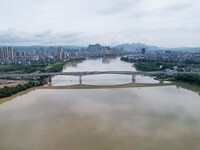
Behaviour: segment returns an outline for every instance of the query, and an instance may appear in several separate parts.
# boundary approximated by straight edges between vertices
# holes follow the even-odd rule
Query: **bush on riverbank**
[[[10,87],[6,86],[2,88],[0,88],[0,98],[4,98],[7,97],[12,96],[12,95],[25,90],[31,88],[35,86],[34,82],[28,82],[28,83],[21,85],[23,84],[18,84],[18,85],[14,87]]]
[[[193,84],[200,85],[200,75],[196,74],[177,74],[177,76],[175,78],[176,81],[180,81],[189,83]]]

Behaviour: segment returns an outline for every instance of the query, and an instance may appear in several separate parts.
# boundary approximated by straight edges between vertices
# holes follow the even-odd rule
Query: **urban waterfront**
[[[199,88],[194,86],[181,86],[175,83],[166,86],[136,87],[123,88],[123,84],[128,84],[132,82],[132,76],[124,75],[96,75],[83,77],[82,85],[97,85],[103,87],[98,89],[56,89],[57,86],[67,86],[79,84],[78,77],[62,76],[55,76],[52,80],[52,89],[38,88],[24,92],[10,98],[6,98],[4,102],[0,106],[0,149],[31,150],[41,150],[45,149],[52,150],[64,150],[68,149],[73,150],[98,150],[102,149],[115,150],[127,149],[142,150],[146,149],[153,150],[170,150],[174,149],[189,150],[198,150],[200,146],[199,142],[200,138],[200,121],[199,117],[200,113],[200,103]],[[85,61],[67,63],[62,72],[91,71],[135,71],[131,63],[122,62],[118,57],[108,58],[88,59]],[[151,77],[143,76],[135,76],[135,83],[157,84],[160,83]],[[122,86],[117,88],[112,88],[112,86],[122,84]],[[109,84],[110,88],[106,88]]]

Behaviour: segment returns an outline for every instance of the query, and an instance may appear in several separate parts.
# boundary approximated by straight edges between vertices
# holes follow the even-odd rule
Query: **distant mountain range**
[[[149,50],[159,50],[160,48],[156,46],[150,46],[145,44],[139,43],[133,43],[129,44],[131,43],[125,43],[127,44],[122,44],[115,47],[118,48],[124,48],[124,50],[132,51],[137,49],[144,48],[148,49]]]
[[[101,50],[102,48],[103,47],[99,44],[91,45],[91,44],[86,48],[88,51],[97,50]]]
[[[115,47],[119,48],[123,47],[125,51],[126,50],[129,51],[133,51],[137,49],[144,48],[145,48],[150,51],[155,50],[174,50],[178,51],[176,50],[183,51],[200,51],[200,47],[185,47],[169,48],[164,47],[152,46],[140,43],[125,43],[127,44],[122,44]]]

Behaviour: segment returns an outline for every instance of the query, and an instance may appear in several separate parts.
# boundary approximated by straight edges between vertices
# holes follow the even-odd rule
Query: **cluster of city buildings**
[[[173,51],[167,50],[165,51],[155,51],[149,52],[144,55],[144,59],[149,60],[158,60],[171,61],[175,61],[184,62],[188,61],[196,63],[200,63],[200,52],[189,52],[177,51]]]
[[[58,58],[57,56],[58,60],[66,60],[71,58],[74,59],[72,58],[77,58],[79,56],[77,51],[64,51],[62,47],[59,47],[58,50],[58,56],[57,54]]]
[[[127,59],[138,61],[136,60],[144,60],[161,61],[172,61],[183,62],[187,62],[200,63],[200,52],[188,52],[178,51],[164,50],[148,51],[147,53],[145,49],[141,49],[131,53],[131,54],[127,56],[126,55]]]
[[[30,64],[31,62],[40,61],[47,61],[45,62],[52,61],[64,61],[68,59],[79,57],[79,55],[78,50],[68,50],[64,49],[61,47],[56,48],[54,47],[50,47],[45,49],[41,47],[42,48],[34,49],[21,49],[15,48],[8,46],[10,47],[1,47],[0,50],[0,64]]]
[[[62,47],[51,47],[53,46],[47,47],[41,47],[33,48],[27,47],[27,49],[23,48],[15,47],[14,48],[9,46],[7,47],[1,47],[0,50],[0,64],[29,64],[33,61],[43,61],[45,60],[46,62],[51,61],[66,61],[70,59],[74,59],[82,57],[95,57],[110,56],[123,54],[126,52],[121,48],[112,48],[108,46],[102,46],[98,44],[94,44],[96,45],[90,45],[86,48],[74,49],[69,49]]]

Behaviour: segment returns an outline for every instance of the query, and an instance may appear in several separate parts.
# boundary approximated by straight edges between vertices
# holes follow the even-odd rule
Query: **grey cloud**
[[[54,33],[53,31],[49,30],[39,33],[32,33],[18,32],[15,30],[9,30],[5,32],[0,32],[0,44],[3,45],[18,45],[22,44],[24,45],[43,44],[47,45],[56,44],[67,44],[65,45],[74,44],[80,42],[84,35],[84,33]]]
[[[52,31],[50,30],[48,30],[43,32],[37,33],[33,36],[40,38],[46,38],[44,37],[48,36],[52,34]]]
[[[187,45],[194,46],[199,46],[200,32],[200,0],[14,0],[0,0],[0,12],[1,16],[0,31],[0,44],[15,45],[23,45],[44,44],[48,45],[55,44],[86,45],[91,43],[114,44],[129,42],[146,42],[155,45],[167,46],[167,47],[176,45],[176,41],[178,46],[185,46],[187,40]],[[13,27],[8,30],[9,27]]]
[[[105,5],[101,7],[101,8],[96,11],[98,13],[104,15],[109,15],[118,14],[129,11],[138,5],[140,5],[138,4],[142,1],[140,0],[115,0],[113,3],[113,1],[110,3],[105,3]]]
[[[171,12],[184,10],[186,9],[191,8],[194,6],[194,3],[189,2],[186,2],[184,3],[178,3],[167,6],[163,8],[162,7],[162,11],[166,11],[170,12],[173,11]]]

